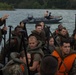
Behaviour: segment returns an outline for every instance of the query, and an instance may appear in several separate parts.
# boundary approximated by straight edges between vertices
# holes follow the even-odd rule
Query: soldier
[[[29,34],[28,43],[27,52],[31,54],[31,61],[29,69],[30,69],[30,74],[33,75],[38,72],[40,63],[41,60],[44,55],[44,54],[41,48],[42,44],[42,42],[37,40],[37,39],[32,33],[30,36]]]
[[[46,42],[45,46],[43,48],[44,54],[51,54],[55,49],[55,47],[54,42],[55,44],[54,39],[52,36],[49,36],[49,40],[47,41]]]
[[[40,24],[36,24],[35,26],[35,30],[32,31],[32,34],[36,36],[38,40],[42,41],[43,44],[45,44],[45,38],[46,40],[45,33],[42,29],[42,26]]]
[[[3,73],[3,75],[28,75],[28,72],[26,64],[26,58],[23,50],[20,54],[16,52],[12,52],[10,56],[11,56],[11,60],[6,64],[4,68],[1,69]],[[29,53],[27,53],[28,62],[30,63],[31,59],[31,57]]]
[[[60,32],[60,34],[59,32],[56,38],[55,38],[58,44],[60,45],[61,41],[65,39],[69,39],[69,34],[66,28],[64,27],[63,27]],[[56,44],[56,46],[57,46],[57,45]]]
[[[76,51],[72,50],[70,46],[72,46],[70,44],[70,40],[69,39],[65,39],[61,41],[60,46],[59,48],[55,49],[52,53],[53,56],[57,57],[58,61],[58,70],[56,75],[76,75]]]
[[[0,54],[0,62],[3,63],[5,61],[3,59],[6,57],[10,58],[9,57],[10,53],[13,52],[19,52],[20,53],[21,52],[20,48],[21,38],[21,34],[20,30],[21,30],[23,29],[19,26],[18,25],[12,33],[12,36],[10,40],[8,39],[5,44],[5,48],[3,47]],[[10,41],[10,45],[9,47],[9,43]]]

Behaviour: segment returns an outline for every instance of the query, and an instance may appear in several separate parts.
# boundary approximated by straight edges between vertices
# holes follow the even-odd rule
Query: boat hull
[[[54,23],[60,23],[60,20],[64,19],[62,17],[58,17],[56,18],[51,19],[41,18],[34,18],[28,21],[27,23],[33,24],[33,23],[37,24],[35,23],[43,22],[47,24]]]

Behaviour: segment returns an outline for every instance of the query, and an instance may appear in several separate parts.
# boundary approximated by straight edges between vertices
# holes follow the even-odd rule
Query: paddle
[[[4,53],[5,51],[5,46],[6,38],[6,34],[4,32]],[[6,20],[4,20],[4,28],[6,25]],[[5,65],[5,57],[4,60],[3,64]]]
[[[50,33],[50,28],[51,27],[47,26],[47,49],[48,53],[50,53],[49,49],[49,45]]]
[[[55,38],[51,31],[50,32],[51,36],[53,37],[58,47],[60,47],[60,45]]]
[[[7,26],[9,27],[9,53],[8,54],[10,54],[11,49],[10,51],[10,47],[11,43],[10,45],[11,37],[11,30],[12,26],[11,25]],[[8,62],[9,60],[9,55],[8,56]]]
[[[25,24],[22,20],[21,22],[23,22],[24,26],[22,29],[24,29],[22,30],[26,32],[22,33],[24,36],[25,40],[29,39],[28,38],[28,35],[26,27],[26,22]],[[19,53],[20,52],[22,48],[21,44],[22,46],[22,41],[20,43]],[[22,40],[22,38],[20,39]]]
[[[76,13],[75,15],[75,32],[76,30]]]
[[[25,37],[24,36],[25,30],[21,30],[20,32],[22,33],[21,44],[20,43],[21,47],[20,45],[21,49],[20,47],[21,50],[22,46],[24,47],[24,51],[25,53],[27,66],[28,71],[28,75],[30,75],[30,73],[28,61],[26,49],[27,46],[25,42]]]
[[[23,30],[25,30],[24,36],[25,35],[24,37],[27,39],[28,39],[28,35],[26,27],[26,23],[24,23],[24,27]]]
[[[28,35],[27,31],[26,26],[27,21],[23,22],[25,21],[21,21],[20,24],[21,28],[24,30],[25,30],[24,36],[27,40],[28,39]]]
[[[5,44],[6,38],[6,34],[4,34],[4,47],[5,49]],[[4,25],[5,27],[6,25],[6,19]]]
[[[10,49],[10,45],[11,35],[11,30],[12,26],[11,25],[7,26],[9,27],[9,47]]]
[[[75,32],[76,30],[76,13],[75,15]]]
[[[76,31],[76,13],[75,15],[75,28],[73,32],[74,34]]]

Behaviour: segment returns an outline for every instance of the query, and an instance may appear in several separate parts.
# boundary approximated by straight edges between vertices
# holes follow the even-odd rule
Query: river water
[[[9,11],[3,10],[5,11],[0,11],[0,17],[1,17],[5,14],[9,14],[9,16],[7,20],[6,19],[6,24],[7,26],[12,25],[13,26],[12,30],[15,29],[13,28],[19,24],[19,22],[28,17],[28,14],[33,15],[35,17],[43,17],[44,16],[44,12],[47,10],[53,14],[51,15],[58,16],[62,16],[63,18],[62,22],[61,20],[63,26],[66,27],[70,35],[72,34],[75,27],[75,18],[76,10],[60,10],[56,9],[58,10],[44,9],[17,9],[14,11]],[[35,28],[35,24],[26,24],[26,26],[28,34],[30,34],[33,29]],[[52,33],[56,28],[57,28],[58,24],[46,24],[50,26],[50,29]],[[7,32],[7,39],[9,35],[8,34]],[[9,29],[8,27],[8,31],[9,33]]]

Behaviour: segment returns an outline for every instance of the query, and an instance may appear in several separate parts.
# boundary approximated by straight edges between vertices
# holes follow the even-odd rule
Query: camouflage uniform
[[[12,60],[11,60],[5,65],[6,66],[1,69],[3,73],[3,75],[28,75],[27,71],[27,67],[26,66],[20,59],[16,58],[13,58],[12,56]],[[15,57],[15,56],[14,55],[14,57]]]

